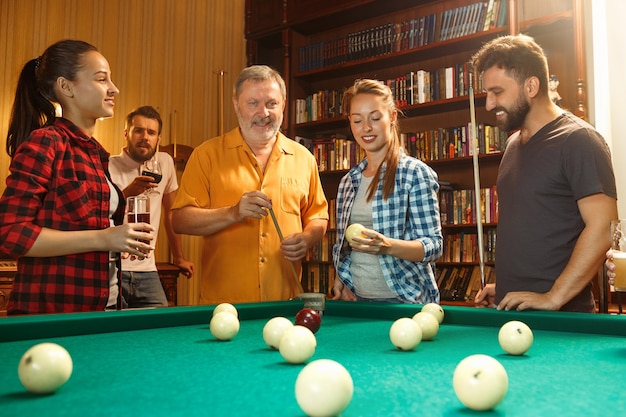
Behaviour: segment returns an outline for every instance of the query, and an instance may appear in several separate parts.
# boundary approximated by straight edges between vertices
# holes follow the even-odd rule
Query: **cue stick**
[[[224,78],[225,70],[219,70],[215,72],[218,74],[218,124],[219,136],[223,136],[224,132]]]
[[[175,108],[173,111],[172,118],[173,120],[171,128],[172,130],[173,142],[174,146],[173,153],[173,157],[174,161],[176,161],[177,155],[177,125],[176,127],[177,119],[177,114]]]
[[[298,289],[300,293],[304,293],[304,291],[294,266],[293,262],[289,261],[289,264],[291,268],[293,275],[294,280]],[[269,211],[281,242],[284,240],[281,230],[278,223],[274,212],[272,208],[270,206]]]
[[[478,159],[478,150],[479,152],[478,139],[476,133],[475,107],[473,87],[473,79],[471,71],[470,74],[469,90],[470,112],[471,121],[470,126],[470,137],[472,145],[472,153],[475,197],[477,230],[479,262],[481,278],[481,288],[485,288],[485,269],[483,248],[483,231],[480,186]]]

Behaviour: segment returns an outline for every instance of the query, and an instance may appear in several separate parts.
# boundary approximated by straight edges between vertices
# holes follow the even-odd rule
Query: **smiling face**
[[[354,137],[357,142],[368,154],[381,152],[385,154],[392,140],[392,122],[396,121],[397,116],[396,112],[391,113],[385,104],[382,96],[372,94],[363,93],[355,95],[351,100],[349,117],[350,125]]]
[[[283,120],[283,113],[285,105],[285,101],[283,97],[279,86],[277,82],[268,80],[262,81],[247,80],[243,84],[239,96],[233,98],[234,108],[238,118],[239,124],[243,138],[248,142],[257,143],[264,143],[274,139],[279,130]]]
[[[63,117],[71,121],[88,135],[92,135],[95,127],[96,120],[113,116],[114,112],[115,96],[120,92],[111,80],[111,72],[107,60],[98,52],[93,49],[81,55],[78,67],[71,80],[62,76],[58,77],[54,84],[54,95],[61,106]]]
[[[159,124],[157,120],[140,115],[135,115],[132,119],[132,123],[125,132],[128,152],[132,159],[138,162],[142,163],[152,158],[156,151],[161,138],[159,134]]]
[[[69,104],[76,112],[80,113],[81,118],[87,120],[108,117],[112,117],[114,113],[114,97],[120,92],[111,80],[111,71],[108,63],[102,54],[96,51],[85,52],[83,66],[77,71],[75,80],[68,81],[71,91],[69,99]]]
[[[486,106],[486,110],[495,112],[497,124],[499,128],[507,132],[522,128],[530,111],[530,103],[524,92],[524,88],[513,78],[507,74],[505,69],[494,66],[484,71],[482,76],[483,80],[483,87],[487,93]]]

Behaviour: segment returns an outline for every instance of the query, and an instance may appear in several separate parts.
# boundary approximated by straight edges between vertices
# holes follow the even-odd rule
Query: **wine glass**
[[[157,185],[162,179],[162,170],[159,162],[155,154],[152,158],[144,162],[142,166],[142,170],[141,175],[148,176],[152,177]],[[148,189],[143,193],[150,196],[160,195],[159,191],[153,188]]]

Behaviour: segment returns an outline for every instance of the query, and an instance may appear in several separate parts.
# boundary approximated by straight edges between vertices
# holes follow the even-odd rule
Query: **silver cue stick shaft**
[[[473,171],[474,175],[474,186],[475,198],[477,229],[479,262],[481,278],[481,288],[485,288],[485,271],[483,237],[482,208],[480,189],[480,183],[478,159],[478,151],[479,153],[478,140],[476,133],[475,106],[474,94],[472,84],[470,80],[469,92],[470,108],[470,115],[471,119],[470,128],[470,134],[472,146]]]

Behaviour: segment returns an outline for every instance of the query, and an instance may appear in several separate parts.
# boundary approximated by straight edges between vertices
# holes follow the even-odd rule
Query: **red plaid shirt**
[[[8,305],[8,314],[46,313],[103,310],[106,306],[109,292],[109,252],[94,252],[54,257],[27,257],[23,256],[33,245],[43,228],[71,231],[90,229],[104,229],[109,227],[110,189],[107,183],[109,154],[95,139],[87,136],[81,130],[66,119],[57,118],[52,125],[32,132],[29,139],[20,146],[12,159],[6,189],[0,200],[0,257],[18,259],[18,268]],[[123,202],[114,215],[116,225],[123,220]]]

